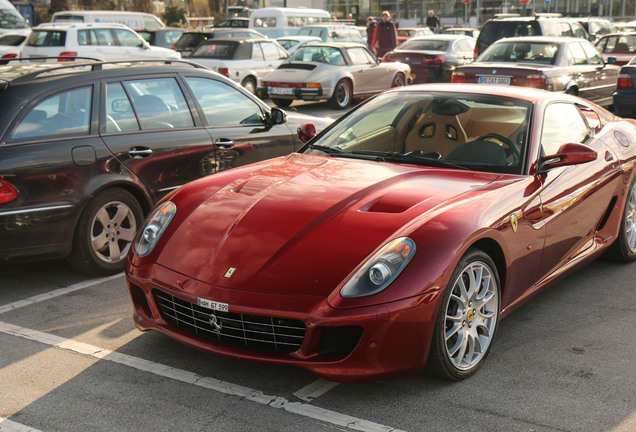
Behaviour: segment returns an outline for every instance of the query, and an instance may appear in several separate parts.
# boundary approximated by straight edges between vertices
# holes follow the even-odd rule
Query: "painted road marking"
[[[340,383],[327,381],[322,379],[320,379],[292,394],[305,402],[309,402],[318,397],[319,397],[332,389]]]
[[[2,417],[0,417],[0,432],[41,432],[40,430],[23,425],[12,421]]]

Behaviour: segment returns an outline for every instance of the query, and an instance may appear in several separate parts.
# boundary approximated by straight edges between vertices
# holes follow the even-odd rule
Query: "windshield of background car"
[[[0,9],[0,28],[6,28],[4,29],[14,28],[24,28],[28,27],[26,21],[19,13],[12,9]]]
[[[500,42],[492,45],[479,57],[478,62],[518,62],[544,64],[554,64],[556,60],[559,47],[559,44],[547,42]]]
[[[491,44],[498,40],[506,37],[525,36],[541,35],[541,29],[538,21],[534,20],[523,21],[491,21],[486,23],[482,29],[479,36],[479,40],[487,44]]]
[[[57,30],[33,30],[30,35],[27,41],[26,45],[29,46],[43,47],[54,46],[65,46],[66,33],[65,31]]]
[[[315,46],[305,46],[292,53],[288,59],[290,61],[307,61],[334,64],[344,64],[344,60],[339,49],[333,47]]]
[[[407,50],[425,50],[446,51],[450,42],[443,40],[408,40],[400,46],[400,49]]]
[[[441,92],[400,91],[384,93],[370,100],[343,118],[305,149],[304,153],[342,157],[381,160],[428,166],[470,169],[481,171],[521,174],[525,156],[529,121],[532,106],[530,102],[490,95]]]
[[[206,43],[201,45],[194,50],[192,57],[201,57],[219,59],[231,59],[236,48],[238,44],[234,42],[220,42],[216,43],[212,42],[213,43]]]

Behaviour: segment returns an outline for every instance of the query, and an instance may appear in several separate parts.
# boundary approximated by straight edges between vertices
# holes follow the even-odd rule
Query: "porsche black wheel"
[[[120,189],[109,189],[98,194],[87,206],[81,216],[74,235],[72,252],[68,259],[69,262],[76,270],[91,274],[102,275],[117,273],[124,269],[126,256],[133,243],[137,229],[142,222],[143,214],[141,207],[135,198],[127,191]]]
[[[394,77],[391,87],[393,87],[392,88],[404,86],[406,85],[406,80],[403,74],[399,73]]]
[[[344,109],[349,106],[352,100],[352,91],[351,86],[348,81],[342,80],[337,83],[332,96],[329,101],[332,107],[339,109]]]
[[[486,253],[477,249],[470,249],[462,258],[453,273],[443,298],[436,322],[429,360],[429,371],[445,379],[460,380],[473,375],[483,363],[490,349],[498,325],[500,308],[500,281],[494,262]]]
[[[285,108],[289,107],[292,103],[293,101],[289,99],[277,99],[271,98],[272,102],[278,107],[281,108]]]
[[[636,177],[635,175],[628,190],[628,194],[623,212],[620,228],[619,235],[617,239],[609,251],[609,255],[613,260],[626,263],[636,260]]]

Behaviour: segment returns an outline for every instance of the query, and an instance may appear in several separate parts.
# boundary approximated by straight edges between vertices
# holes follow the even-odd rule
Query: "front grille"
[[[271,317],[216,311],[180,299],[162,291],[154,289],[153,296],[163,319],[170,324],[197,336],[225,344],[244,347],[249,349],[287,353],[297,351],[303,343],[305,332],[305,326],[301,321]],[[221,329],[215,329],[212,323],[212,315]]]

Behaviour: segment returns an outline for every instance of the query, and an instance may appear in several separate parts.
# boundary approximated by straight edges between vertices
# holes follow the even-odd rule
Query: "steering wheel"
[[[506,153],[509,153],[511,157],[512,155],[517,161],[521,160],[521,156],[520,149],[514,144],[512,140],[506,137],[496,133],[487,133],[478,137],[477,140],[486,140],[490,138],[494,138],[507,146]]]

